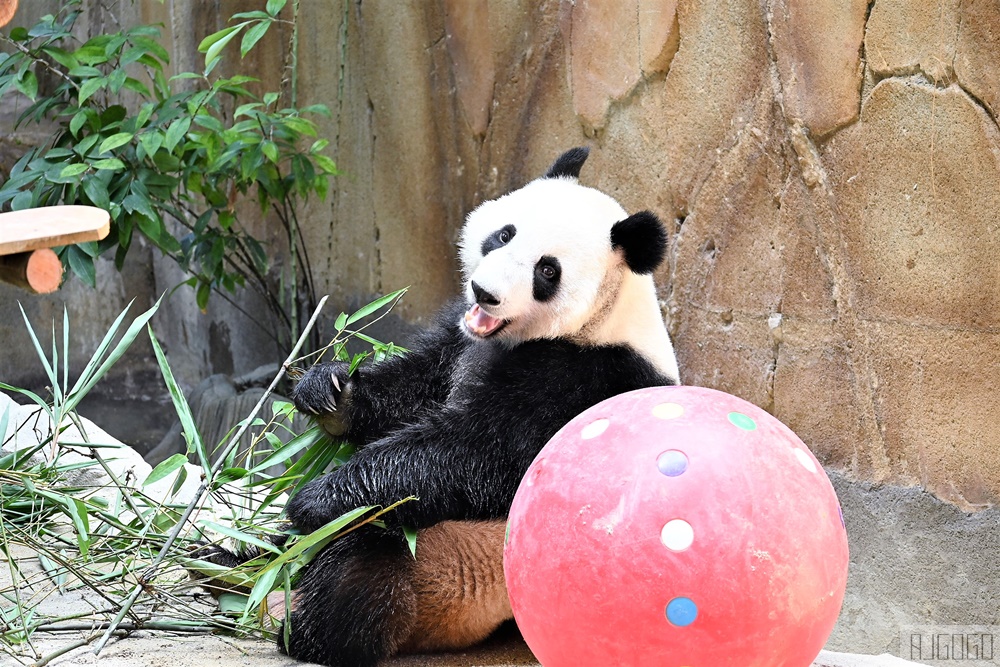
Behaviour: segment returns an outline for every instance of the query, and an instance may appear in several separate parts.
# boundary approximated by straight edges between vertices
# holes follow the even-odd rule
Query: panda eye
[[[560,282],[561,272],[561,264],[556,257],[549,255],[543,255],[534,267],[533,290],[533,295],[536,300],[542,302],[549,301],[557,294]]]
[[[498,230],[492,232],[484,239],[480,248],[482,256],[485,256],[491,252],[508,244],[516,236],[516,229],[514,225],[508,224]]]

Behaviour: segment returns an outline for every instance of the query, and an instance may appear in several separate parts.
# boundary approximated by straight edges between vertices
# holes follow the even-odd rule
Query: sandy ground
[[[68,667],[80,665],[99,665],[103,667],[232,667],[290,667],[303,664],[280,654],[271,642],[235,639],[219,636],[181,636],[150,632],[139,632],[128,638],[110,643],[98,658],[87,648],[77,649],[49,663],[50,667]],[[540,667],[514,629],[501,632],[485,644],[473,650],[448,654],[403,656],[383,663],[382,667]],[[818,658],[813,667],[912,667],[918,664],[887,655],[871,656],[824,652]],[[36,647],[44,654],[71,643],[74,638],[66,635],[36,636]],[[9,658],[0,657],[0,665],[20,665]]]

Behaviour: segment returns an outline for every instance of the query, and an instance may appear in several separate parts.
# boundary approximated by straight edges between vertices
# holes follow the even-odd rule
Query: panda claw
[[[340,392],[341,390],[340,382],[337,376],[336,372],[332,372],[331,375],[332,382],[337,392]]]

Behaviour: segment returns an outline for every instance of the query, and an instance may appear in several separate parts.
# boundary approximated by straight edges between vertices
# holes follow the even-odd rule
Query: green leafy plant
[[[56,15],[47,15],[31,28],[16,27],[0,38],[12,51],[0,54],[0,95],[20,93],[30,100],[16,122],[54,122],[56,129],[48,143],[29,150],[12,168],[9,179],[0,186],[0,203],[15,210],[61,203],[94,205],[109,211],[114,225],[104,241],[67,246],[59,251],[65,265],[88,284],[95,285],[95,258],[112,250],[119,271],[138,232],[188,272],[200,308],[206,308],[212,291],[227,298],[244,285],[260,295],[277,324],[266,329],[286,352],[301,331],[301,314],[313,311],[316,301],[308,254],[299,232],[299,209],[310,196],[325,197],[336,164],[322,153],[329,142],[319,138],[313,116],[330,114],[322,104],[298,108],[294,92],[295,62],[292,48],[292,94],[251,92],[256,79],[243,75],[216,76],[224,48],[240,36],[240,56],[245,56],[280,18],[287,0],[267,0],[264,10],[239,13],[231,18],[238,22],[205,38],[198,48],[206,54],[204,71],[168,74],[169,57],[156,26],[141,25],[99,35],[80,43],[73,33],[83,0],[66,0]],[[256,209],[283,229],[291,258],[286,274],[275,276],[264,244],[247,231],[247,217]],[[297,2],[293,2],[291,19],[293,42],[297,37]],[[258,207],[243,205],[246,199],[257,201]],[[53,83],[40,86],[39,74]]]
[[[200,436],[183,393],[174,381],[167,358],[148,324],[160,302],[126,325],[127,311],[120,314],[75,382],[71,382],[67,365],[71,326],[65,311],[59,340],[53,325],[52,346],[44,346],[25,316],[30,335],[49,382],[49,397],[0,382],[0,390],[21,396],[38,416],[16,424],[10,436],[11,409],[0,400],[0,445],[8,445],[21,434],[31,441],[8,452],[0,451],[0,545],[11,584],[0,586],[0,652],[16,657],[29,654],[42,663],[72,648],[106,639],[116,629],[163,629],[182,632],[226,631],[257,636],[274,632],[265,598],[277,590],[287,599],[302,569],[325,545],[361,525],[374,522],[393,508],[357,508],[309,535],[293,535],[279,547],[267,538],[282,532],[281,502],[299,486],[344,463],[354,451],[347,443],[334,443],[316,426],[299,433],[293,428],[294,406],[276,400],[266,416],[259,412],[281,374],[248,417],[235,426],[221,443],[208,443]],[[123,445],[96,440],[74,410],[81,400],[102,378],[145,329],[150,336],[159,368],[187,438],[187,452],[166,459],[139,480],[115,472],[114,460],[123,454]],[[406,350],[367,336],[363,330],[385,315],[404,293],[401,289],[336,320],[337,336],[325,349],[355,366],[367,357],[375,362]],[[262,555],[232,570],[192,558],[192,548],[227,540],[231,549],[256,548]],[[37,632],[48,629],[90,629],[90,635],[44,656],[34,645]],[[65,613],[43,603],[58,593],[82,589],[99,602],[90,611]],[[221,609],[205,602],[187,573],[193,569],[236,588],[220,597]],[[102,485],[79,483],[79,472],[93,468],[104,472]],[[317,309],[283,367],[305,359],[295,357],[318,313]],[[366,350],[351,355],[345,346],[351,339],[365,343]],[[254,435],[248,449],[237,446],[246,431]],[[152,485],[167,481],[168,493],[153,493]],[[25,557],[36,558],[41,568],[25,566]],[[199,474],[190,479],[187,463],[195,466]],[[191,481],[198,482],[198,491],[190,494]],[[179,500],[183,488],[191,499]]]

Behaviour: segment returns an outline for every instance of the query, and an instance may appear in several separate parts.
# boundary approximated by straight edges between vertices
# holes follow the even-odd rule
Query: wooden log
[[[12,18],[17,9],[18,4],[17,0],[0,0],[0,27],[6,25]]]
[[[38,294],[52,293],[58,289],[62,280],[63,268],[60,260],[54,251],[47,248],[32,251],[0,256],[0,280],[17,286]]]

